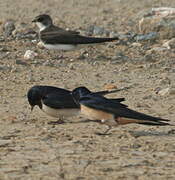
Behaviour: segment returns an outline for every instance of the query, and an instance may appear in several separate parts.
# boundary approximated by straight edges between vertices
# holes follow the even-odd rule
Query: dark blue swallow
[[[27,92],[28,101],[31,107],[31,110],[33,110],[34,106],[38,106],[42,111],[51,116],[54,117],[61,119],[64,117],[68,117],[78,115],[80,110],[80,108],[79,104],[75,103],[75,102],[71,94],[71,91],[64,89],[56,87],[50,86],[33,86],[33,87],[29,89],[28,94]],[[86,94],[90,94],[88,93],[99,95],[99,96],[103,96],[112,93],[114,93],[121,90],[119,89],[111,91],[106,91],[92,92],[85,87],[80,87],[84,90],[83,93]],[[120,98],[122,99],[118,99],[118,101],[124,101],[124,98]],[[114,101],[116,100],[114,99],[113,99]]]
[[[167,122],[169,121],[168,119],[164,119],[157,117],[155,117],[129,109],[126,105],[122,104],[120,100],[118,101],[115,99],[108,99],[97,94],[91,93],[87,94],[83,88],[79,87],[81,88],[77,88],[72,91],[72,95],[76,103],[80,106],[81,112],[85,117],[91,120],[99,120],[103,123],[109,126],[108,127],[107,131],[103,134],[106,134],[111,128],[113,126],[123,125],[133,123],[141,124],[146,125],[160,126],[171,125]]]

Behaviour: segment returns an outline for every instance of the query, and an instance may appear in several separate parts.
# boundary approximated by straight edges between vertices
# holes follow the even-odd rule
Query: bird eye
[[[41,16],[39,19],[38,17],[38,22],[42,22],[44,20]]]

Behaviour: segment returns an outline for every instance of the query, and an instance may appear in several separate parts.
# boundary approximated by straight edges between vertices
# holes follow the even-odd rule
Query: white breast
[[[54,117],[58,118],[69,117],[78,115],[80,111],[78,108],[66,109],[54,109],[47,106],[43,104],[42,109],[42,111],[51,116]]]
[[[45,48],[49,49],[58,50],[65,50],[70,51],[68,50],[73,50],[78,46],[74,45],[69,44],[71,45],[67,44],[54,44],[56,45],[48,44],[43,44]]]

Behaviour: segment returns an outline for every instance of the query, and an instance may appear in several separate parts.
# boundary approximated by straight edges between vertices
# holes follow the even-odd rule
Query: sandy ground
[[[155,127],[136,125],[121,126],[112,130],[110,135],[104,136],[98,136],[94,132],[102,132],[107,128],[103,125],[92,123],[82,123],[83,119],[78,117],[70,118],[65,124],[55,125],[47,124],[51,121],[57,120],[44,114],[37,108],[31,113],[26,97],[26,94],[29,88],[36,84],[45,85],[52,85],[69,89],[82,85],[86,86],[92,90],[103,90],[105,85],[112,84],[119,88],[124,87],[130,87],[130,89],[109,96],[111,97],[126,97],[125,103],[135,110],[164,118],[169,118],[175,125],[175,93],[170,93],[163,96],[156,94],[156,89],[175,88],[175,54],[174,50],[169,50],[161,52],[154,52],[148,55],[145,46],[153,46],[148,43],[140,47],[135,47],[123,45],[107,44],[72,52],[63,53],[64,58],[57,58],[62,52],[47,51],[39,48],[29,40],[10,40],[6,42],[0,42],[0,46],[9,52],[1,51],[0,60],[0,75],[1,79],[0,84],[0,112],[1,116],[0,123],[0,180],[29,180],[86,179],[90,180],[121,179],[141,180],[152,179],[156,180],[175,179],[175,128],[170,126],[164,127]],[[47,0],[30,0],[26,1],[22,0],[0,0],[0,15],[2,23],[9,19],[14,19],[17,27],[21,23],[27,23],[27,27],[34,28],[30,21],[37,15],[46,12],[54,17],[54,22],[62,27],[67,27],[78,30],[85,29],[90,25],[97,25],[111,31],[127,32],[131,30],[137,30],[138,19],[143,12],[152,7],[165,6],[175,7],[175,0],[147,0],[143,1],[135,0],[126,1],[112,0],[56,0],[49,1]],[[33,60],[24,60],[23,55],[27,49],[33,50],[38,53],[38,57]],[[120,53],[128,58],[119,62],[112,58]],[[77,59],[86,52],[89,54],[83,59]]]

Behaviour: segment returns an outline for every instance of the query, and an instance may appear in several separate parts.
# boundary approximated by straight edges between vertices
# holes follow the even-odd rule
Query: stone
[[[162,46],[168,49],[174,49],[175,47],[175,38],[172,38],[172,39],[165,42],[164,43]]]
[[[7,71],[11,70],[11,67],[4,65],[0,65],[0,71]]]
[[[156,32],[159,33],[159,38],[162,39],[169,39],[174,37],[175,35],[175,8],[171,8],[161,7],[159,8],[152,8],[152,10],[148,12],[148,10],[145,14],[141,19],[139,22],[139,31],[142,33]]]
[[[137,41],[141,41],[150,40],[154,40],[158,39],[159,35],[157,32],[150,32],[146,34],[138,34],[137,37],[136,35],[134,39]]]
[[[175,95],[175,87],[174,87],[170,89],[169,94],[171,95]]]
[[[40,49],[44,49],[44,46],[43,41],[42,43],[41,41],[37,43],[37,47],[42,48]]]
[[[27,50],[24,55],[24,59],[29,60],[30,59],[32,60],[37,56],[39,55],[33,51],[29,50]]]
[[[15,62],[17,65],[22,65],[26,66],[29,65],[25,62],[19,59],[16,59]]]
[[[28,39],[36,41],[37,35],[37,33],[31,29],[26,29],[22,31],[20,31],[16,29],[16,30],[13,31],[12,34],[17,40],[22,39]]]
[[[164,96],[165,95],[169,94],[170,90],[170,88],[164,88],[166,89],[161,89],[163,90],[158,91],[158,95]]]
[[[136,47],[141,47],[143,45],[141,43],[135,42],[131,44],[133,45],[131,46]]]
[[[170,85],[171,84],[171,80],[167,77],[165,77],[159,81],[159,85]]]
[[[110,90],[117,89],[117,86],[113,84],[106,84],[104,87],[105,90]]]
[[[12,33],[15,29],[15,25],[13,20],[11,20],[7,21],[4,25],[3,29],[4,31],[4,35],[6,38],[12,35]]]
[[[11,142],[11,140],[0,140],[0,147],[7,147]]]
[[[156,52],[162,52],[167,51],[167,48],[163,47],[154,47],[146,52],[149,54]]]
[[[101,27],[99,27],[95,25],[92,25],[88,27],[86,31],[87,35],[101,35],[99,36],[104,35],[109,36],[110,32]]]
[[[53,62],[52,64],[50,60],[46,60],[45,62],[44,60],[43,66],[48,66],[53,67],[54,66]]]

